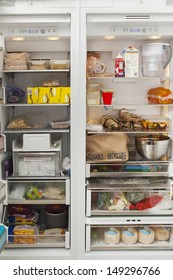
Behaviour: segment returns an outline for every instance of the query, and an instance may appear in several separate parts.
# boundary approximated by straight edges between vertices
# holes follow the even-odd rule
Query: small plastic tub
[[[66,205],[50,205],[45,207],[45,214],[46,224],[46,228],[50,229],[51,228],[64,228],[64,229],[68,227],[68,209]]]
[[[100,103],[100,92],[98,91],[90,93],[87,94],[87,104],[90,105],[99,105]]]
[[[167,117],[163,116],[158,116],[150,115],[148,116],[141,116],[142,118],[142,125],[144,129],[160,130],[164,130],[164,129],[168,128],[169,120]]]

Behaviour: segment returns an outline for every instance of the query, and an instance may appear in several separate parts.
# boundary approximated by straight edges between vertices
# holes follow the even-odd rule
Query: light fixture
[[[154,35],[152,36],[150,36],[149,39],[153,39],[154,40],[162,38],[160,37],[162,36]]]
[[[12,37],[12,40],[17,41],[24,41],[25,39],[26,38],[22,37],[16,36],[18,37]]]
[[[13,6],[15,2],[15,0],[0,0],[0,5],[8,5]]]
[[[51,36],[46,38],[49,40],[55,41],[60,39],[59,38],[58,36],[57,36]]]
[[[108,35],[103,38],[106,40],[111,40],[115,39],[115,36],[112,35]]]

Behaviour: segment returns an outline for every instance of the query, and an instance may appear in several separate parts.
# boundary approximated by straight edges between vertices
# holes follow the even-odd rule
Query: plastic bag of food
[[[7,103],[18,103],[22,102],[26,94],[26,92],[22,90],[23,89],[17,87],[13,85],[6,85],[5,90],[6,88],[6,93]]]
[[[48,127],[48,122],[47,118],[44,114],[34,113],[36,114],[31,113],[27,113],[22,115],[21,115],[17,117],[10,121],[8,125],[7,124],[7,129],[21,129],[38,128],[44,128]]]
[[[51,75],[53,76],[49,76],[45,79],[44,80],[42,84],[42,85],[46,87],[46,86],[49,87],[55,87],[59,86],[59,79],[55,76]]]

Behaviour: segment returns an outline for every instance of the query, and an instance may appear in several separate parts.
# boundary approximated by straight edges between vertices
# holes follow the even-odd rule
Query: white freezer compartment
[[[69,205],[70,203],[70,181],[69,179],[61,180],[37,180],[33,179],[31,180],[10,180],[6,182],[7,186],[8,205],[9,204],[50,204],[48,203],[55,204],[64,204]]]
[[[30,247],[28,248],[38,247],[42,247],[63,248],[67,249],[70,248],[70,239],[69,220],[68,216],[70,211],[69,207],[67,207],[67,221],[64,221],[64,224],[68,224],[67,227],[58,227],[58,225],[51,228],[48,225],[46,214],[46,206],[40,205],[33,205],[35,206],[29,205],[12,205],[8,206],[4,206],[3,215],[3,219],[2,221],[5,226],[8,227],[8,241],[6,247],[14,248]],[[10,207],[15,207],[15,206],[19,207],[25,211],[32,210],[28,213],[29,212],[23,212],[23,218],[18,214],[16,215],[11,213]],[[58,207],[60,205],[55,205]]]
[[[168,176],[169,170],[171,169],[172,163],[168,161],[164,160],[162,161],[130,161],[123,163],[88,163],[86,165],[86,176],[87,178],[94,177],[122,177],[120,176],[127,177],[134,177],[132,176],[138,177],[145,176],[149,177]]]
[[[109,178],[105,179],[90,179],[87,185],[87,207],[86,212],[87,216],[117,215],[172,215],[173,213],[172,186],[171,181],[165,178],[134,178],[120,179],[122,178],[112,179]]]
[[[101,251],[105,250],[109,251],[124,250],[162,250],[160,249],[166,250],[173,249],[173,224],[154,224],[142,224],[138,225],[122,224],[98,225],[86,225],[86,251],[96,251],[100,250]]]

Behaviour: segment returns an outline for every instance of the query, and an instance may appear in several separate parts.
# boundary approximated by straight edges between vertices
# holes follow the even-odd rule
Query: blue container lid
[[[2,225],[0,225],[0,237],[2,235],[5,229],[6,228]]]

